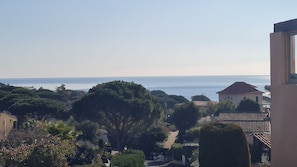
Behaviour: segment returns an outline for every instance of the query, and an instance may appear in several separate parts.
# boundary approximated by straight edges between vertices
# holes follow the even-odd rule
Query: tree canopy
[[[196,95],[191,97],[192,101],[211,101],[208,97],[202,94],[203,95]]]
[[[43,89],[38,90],[25,88],[21,87],[8,86],[0,87],[0,94],[2,95],[0,99],[0,110],[6,110],[10,112],[18,117],[18,123],[22,123],[25,116],[33,117],[37,119],[45,118],[47,116],[52,115],[50,116],[60,117],[66,113],[66,109],[65,102],[61,100],[61,96],[55,92],[49,90]]]
[[[189,100],[182,96],[174,95],[169,95],[163,91],[159,90],[154,90],[152,91],[151,92],[151,93],[159,102],[164,110],[173,109],[174,109],[175,105],[178,104],[182,103],[189,102]]]
[[[219,115],[219,113],[224,112],[235,112],[236,108],[236,106],[233,102],[227,101],[223,101],[225,102],[213,103],[208,103],[206,111],[207,113],[207,115]]]
[[[174,112],[173,115],[173,121],[175,125],[179,131],[179,137],[181,137],[184,135],[185,131],[189,129],[195,125],[199,119],[200,119],[201,115],[198,108],[195,106],[193,102],[189,102],[191,103],[186,103],[176,107]]]
[[[241,101],[238,106],[237,109],[238,112],[259,112],[261,111],[261,107],[260,107],[259,103],[256,102],[250,99],[245,99]]]
[[[99,84],[89,90],[89,92],[79,100],[74,103],[72,111],[75,118],[79,120],[80,119],[87,119],[92,120],[98,122],[101,126],[107,130],[110,136],[115,139],[116,145],[118,149],[122,149],[125,143],[127,143],[128,138],[129,134],[135,135],[141,133],[144,129],[148,129],[154,122],[159,120],[161,115],[161,108],[159,104],[155,98],[151,96],[150,92],[140,85],[132,82],[118,81],[106,82],[108,83]]]
[[[126,150],[121,153],[122,154],[117,154],[113,157],[111,162],[112,166],[123,167],[144,167],[144,163],[145,157],[143,152],[139,150]]]
[[[199,158],[200,166],[207,167],[250,167],[250,159],[247,141],[245,135],[240,127],[236,125],[232,124],[226,124],[217,123],[213,124],[209,124],[201,128],[200,137]]]

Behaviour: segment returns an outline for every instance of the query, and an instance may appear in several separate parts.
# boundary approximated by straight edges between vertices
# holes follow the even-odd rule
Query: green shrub
[[[200,167],[250,167],[250,159],[248,147],[246,139],[244,134],[242,130],[239,126],[231,124],[221,124],[217,123],[215,124],[209,124],[205,126],[201,129],[200,136],[200,142],[199,155]]]
[[[176,160],[181,160],[182,159],[183,149],[183,145],[179,143],[174,143],[171,148],[172,154],[173,154],[173,158]]]
[[[112,158],[111,162],[112,166],[125,167],[144,167],[144,163],[145,157],[143,152],[139,150],[127,150],[118,154]]]
[[[184,136],[184,140],[191,142],[196,140],[199,141],[201,127],[196,127],[192,128],[188,130],[187,129]]]
[[[259,104],[259,103],[256,102],[250,99],[245,99],[241,101],[238,106],[237,109],[238,112],[261,112],[261,108]]]

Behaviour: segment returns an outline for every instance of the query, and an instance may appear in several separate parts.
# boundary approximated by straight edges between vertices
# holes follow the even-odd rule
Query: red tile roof
[[[256,89],[256,86],[248,84],[244,82],[236,82],[234,83],[228,87],[221,91],[217,92],[219,94],[239,94],[252,93],[254,92],[257,93],[255,92],[264,93]]]

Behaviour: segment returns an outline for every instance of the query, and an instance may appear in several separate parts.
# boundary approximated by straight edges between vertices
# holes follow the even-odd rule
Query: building
[[[258,113],[220,113],[218,117],[218,121],[222,123],[231,123],[240,126],[245,134],[261,133],[269,133],[271,132],[271,128],[269,115],[268,113],[260,112]]]
[[[272,153],[271,158],[273,167],[296,167],[297,163],[296,153],[297,147],[297,132],[292,130],[297,126],[296,116],[297,118],[297,82],[296,67],[297,63],[295,62],[296,58],[295,51],[295,37],[297,34],[297,19],[287,21],[274,24],[274,32],[270,34],[270,41],[271,85],[271,120],[272,128],[271,139]]]
[[[14,128],[16,128],[17,122],[17,118],[9,113],[5,111],[1,113],[0,114],[0,141],[4,141],[7,137],[10,131]]]
[[[253,100],[258,103],[262,106],[263,96],[263,92],[256,89],[256,86],[251,85],[244,82],[236,82],[234,83],[223,90],[216,93],[220,94],[219,95],[219,102],[224,102],[228,101],[233,102],[237,107],[241,101],[245,99],[249,99]]]
[[[218,117],[217,121],[223,123],[228,123],[235,124],[241,127],[246,136],[247,142],[249,145],[251,153],[252,162],[266,162],[270,161],[271,157],[271,125],[269,115],[269,113],[260,112],[258,113],[220,113]]]

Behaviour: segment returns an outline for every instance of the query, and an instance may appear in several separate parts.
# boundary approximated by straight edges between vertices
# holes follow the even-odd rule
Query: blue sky
[[[63,0],[39,1],[28,0],[24,1],[0,1],[0,78],[41,77],[95,77],[118,76],[173,76],[196,75],[266,75],[270,73],[269,44],[269,35],[273,30],[274,23],[296,18],[296,11],[297,1],[270,1],[266,0],[234,1],[230,0],[220,1],[211,0],[207,1],[195,0],[79,0]]]

